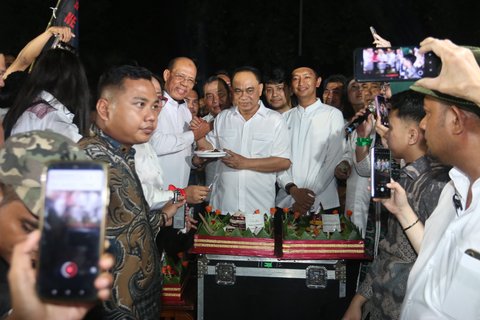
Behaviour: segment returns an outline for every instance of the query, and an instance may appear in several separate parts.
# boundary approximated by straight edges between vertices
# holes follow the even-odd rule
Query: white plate
[[[228,154],[226,152],[222,151],[194,151],[194,154],[202,158],[217,158],[224,157]]]

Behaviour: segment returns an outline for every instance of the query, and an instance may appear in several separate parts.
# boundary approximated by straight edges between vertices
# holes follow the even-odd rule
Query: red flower
[[[214,225],[216,222],[216,220],[211,220],[211,224]]]
[[[216,208],[215,213],[216,215],[220,215],[221,214],[221,210],[217,209]]]
[[[275,215],[276,211],[276,208],[270,208],[270,213],[272,216]]]
[[[289,208],[285,207],[284,206],[283,211],[284,213],[288,213],[289,212]]]
[[[207,213],[213,212],[212,211],[212,206],[209,205],[205,207]]]
[[[301,213],[299,212],[294,212],[294,218],[297,219],[301,216]]]
[[[182,261],[182,266],[186,268],[188,267],[189,262],[187,261]]]
[[[254,212],[254,214],[260,214],[260,210],[258,209],[257,208]]]
[[[346,210],[348,211],[346,213],[348,217],[351,217],[353,214],[354,213],[350,210]]]

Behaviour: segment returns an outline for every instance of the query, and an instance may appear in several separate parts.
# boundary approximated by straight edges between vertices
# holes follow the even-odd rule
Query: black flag
[[[69,43],[72,46],[78,51],[79,37],[79,0],[58,0],[57,5],[53,10],[52,17],[49,23],[49,26],[67,26],[71,28],[75,36]]]

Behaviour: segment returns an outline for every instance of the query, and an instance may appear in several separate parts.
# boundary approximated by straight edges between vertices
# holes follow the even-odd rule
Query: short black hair
[[[425,115],[424,107],[424,95],[423,95],[412,90],[406,90],[408,91],[403,91],[396,94],[390,99],[391,111],[397,110],[398,112],[397,116],[401,119],[412,120],[418,123],[423,119]]]
[[[134,80],[143,79],[151,81],[152,76],[152,72],[145,68],[144,67],[128,65],[123,65],[111,68],[101,75],[97,86],[98,90],[98,94],[101,95],[103,90],[107,87],[113,86],[118,87],[123,87],[125,79],[132,79]]]
[[[212,83],[216,81],[222,86],[223,86],[225,90],[226,90],[229,95],[230,91],[230,90],[227,84],[223,79],[216,75],[213,75],[206,79],[205,83],[204,84],[204,88],[205,86],[206,85]]]
[[[248,72],[253,73],[255,77],[259,83],[262,83],[261,74],[261,73],[257,68],[250,66],[243,66],[235,69],[232,74],[232,82],[237,73],[244,72]]]
[[[284,69],[278,67],[271,70],[271,71],[264,74],[263,82],[266,84],[273,84],[288,83],[289,79]]]

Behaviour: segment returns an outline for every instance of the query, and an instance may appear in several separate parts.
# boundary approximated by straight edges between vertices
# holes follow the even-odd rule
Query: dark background
[[[231,70],[239,65],[250,64],[264,70],[273,65],[289,66],[299,52],[299,0],[246,0],[242,1],[200,0],[149,1],[145,0],[130,1],[80,0],[80,55],[87,69],[90,81],[94,84],[100,74],[108,65],[131,61],[136,61],[140,64],[160,73],[172,57],[184,55],[196,58],[199,65],[199,80],[204,79],[217,69]],[[408,0],[321,1],[317,0],[303,0],[302,52],[316,62],[323,78],[334,73],[352,74],[352,52],[357,47],[370,46],[373,40],[369,30],[370,25],[374,26],[379,34],[396,45],[416,44],[429,35],[441,38],[449,38],[459,44],[480,45],[480,27],[478,20],[480,1]],[[43,31],[51,15],[50,7],[55,6],[56,0],[0,0],[0,47],[16,53],[31,39]]]

